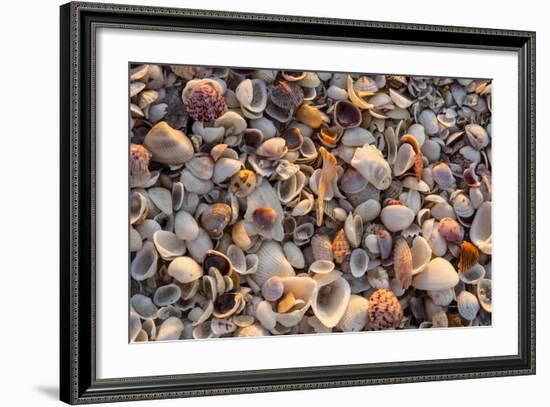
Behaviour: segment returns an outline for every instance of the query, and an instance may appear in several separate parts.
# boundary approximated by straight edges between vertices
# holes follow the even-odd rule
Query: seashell
[[[372,261],[374,262],[369,262],[369,266],[367,272],[367,280],[371,287],[378,289],[383,288],[389,288],[390,286],[389,277],[388,273],[385,268],[381,267],[379,262]]]
[[[478,313],[480,308],[480,305],[476,296],[468,291],[464,290],[458,295],[457,300],[457,306],[460,316],[465,319],[469,321],[474,320]]]
[[[241,169],[242,165],[240,161],[234,159],[222,157],[216,161],[212,178],[212,181],[217,184],[221,184],[222,183],[235,174]]]
[[[403,174],[413,166],[415,162],[416,153],[411,145],[407,143],[403,143],[398,149],[396,158],[394,166],[394,175],[399,176]]]
[[[232,269],[239,274],[247,274],[247,269],[246,258],[242,249],[235,245],[231,244],[227,249],[226,253],[228,258],[232,265]]]
[[[235,293],[230,292],[222,294],[218,297],[214,303],[213,314],[216,318],[220,318],[221,319],[226,318],[236,313],[243,305],[245,301],[243,295],[240,293]]]
[[[228,224],[231,218],[231,208],[229,205],[221,203],[216,203],[209,206],[201,215],[201,225],[211,238],[218,239],[222,236],[225,228]]]
[[[315,234],[311,239],[311,245],[313,257],[316,260],[324,260],[333,261],[334,257],[332,249],[332,243],[330,239],[327,235],[323,235]]]
[[[305,195],[305,199],[301,200],[292,210],[291,215],[295,217],[307,215],[313,208],[314,204],[314,198],[313,194],[310,194],[304,191],[303,192],[304,197]]]
[[[162,88],[165,84],[165,80],[163,71],[161,67],[157,65],[148,65],[148,68],[144,77],[141,78],[142,81],[146,83],[147,89],[158,89]]]
[[[155,187],[148,189],[148,196],[158,209],[160,209],[164,214],[171,215],[173,212],[173,205],[172,196],[171,192],[167,189],[162,187]]]
[[[277,218],[277,212],[273,208],[269,207],[258,207],[253,211],[252,216],[253,222],[256,229],[263,231],[270,231],[274,226],[276,222]]]
[[[413,211],[415,216],[422,207],[422,199],[419,192],[413,189],[407,191],[400,194],[399,199],[404,205]]]
[[[428,135],[436,135],[439,131],[439,126],[437,118],[434,112],[429,109],[424,109],[418,117],[418,122],[423,126],[425,130]]]
[[[277,312],[280,313],[284,313],[288,312],[297,305],[302,304],[304,303],[302,302],[301,302],[295,298],[294,294],[292,292],[288,292],[280,299],[277,305]]]
[[[409,134],[406,134],[401,138],[400,143],[402,146],[407,144],[411,146],[413,150],[414,155],[412,160],[414,165],[414,170],[417,182],[421,180],[423,168],[423,163],[422,156],[420,152],[420,147],[415,137]],[[398,153],[398,163],[399,161],[399,151]]]
[[[435,140],[427,139],[421,148],[423,155],[427,158],[429,162],[434,162],[440,159],[441,153],[441,145],[434,141]]]
[[[446,312],[443,310],[441,310],[437,312],[432,316],[432,327],[435,328],[444,328],[448,327],[448,320]]]
[[[440,163],[433,166],[432,171],[432,175],[434,180],[442,190],[448,190],[456,188],[456,182],[453,174],[450,168],[446,163]]]
[[[269,139],[265,141],[260,145],[256,151],[257,155],[264,158],[268,160],[276,160],[282,157],[288,150],[285,139],[281,137],[275,137]]]
[[[400,238],[395,242],[394,249],[394,253],[393,262],[395,275],[401,284],[402,287],[406,289],[411,285],[412,281],[412,273],[413,267],[412,254],[410,249],[407,243],[404,238]]]
[[[339,126],[344,129],[348,129],[352,128],[357,127],[361,124],[362,120],[361,112],[357,106],[350,102],[346,100],[341,100],[336,102],[334,106],[334,122]]]
[[[298,84],[303,87],[308,88],[314,88],[318,87],[321,83],[321,82],[318,76],[315,72],[305,72],[303,78],[297,81]]]
[[[416,138],[417,143],[421,148],[426,140],[426,137],[424,128],[421,124],[417,123],[413,123],[407,130],[406,133],[411,135],[415,138]]]
[[[261,112],[265,109],[267,102],[267,89],[264,81],[257,79],[245,79],[239,84],[235,90],[236,97],[242,108],[255,113]]]
[[[414,219],[415,215],[413,211],[407,207],[403,205],[390,205],[383,208],[380,214],[381,221],[387,229],[392,232],[397,232],[405,229],[411,225]]]
[[[152,160],[158,162],[169,165],[180,165],[190,160],[193,156],[194,150],[190,140],[184,133],[171,127],[165,121],[161,121],[151,128],[145,137],[143,144],[152,154]]]
[[[312,303],[317,287],[316,281],[309,277],[287,277],[282,280],[284,287],[284,292],[283,297],[291,293],[294,299],[296,305],[289,312],[276,314],[277,322],[283,326],[288,328],[296,325],[300,322]]]
[[[142,247],[137,253],[130,266],[130,273],[133,279],[137,281],[143,281],[153,276],[157,271],[158,254],[153,243],[151,242],[145,242]]]
[[[235,337],[251,337],[264,336],[268,336],[270,335],[269,331],[262,327],[260,324],[254,323],[254,324],[244,327],[239,328],[235,333]]]
[[[378,247],[377,253],[379,253],[382,260],[384,260],[389,257],[393,247],[393,242],[391,234],[386,230],[380,227],[376,232],[377,245]]]
[[[325,274],[329,273],[334,270],[335,266],[333,262],[332,261],[324,260],[316,260],[310,265],[309,270],[312,273],[321,274]]]
[[[428,291],[428,295],[432,300],[434,304],[441,306],[446,306],[450,304],[455,298],[455,293],[453,288],[446,289],[433,291]]]
[[[422,233],[423,237],[427,240],[435,256],[442,256],[446,253],[447,249],[447,245],[446,241],[439,232],[439,223],[433,218],[424,221],[422,228]]]
[[[362,79],[361,77],[354,85],[353,78],[349,74],[347,77],[347,93],[351,102],[360,109],[364,110],[373,108],[374,106],[366,101],[360,96],[359,96],[358,92],[366,93],[366,96],[374,94],[371,92],[365,92],[363,89],[365,88],[361,85],[355,86],[357,83],[361,83]]]
[[[152,219],[146,219],[142,224],[136,225],[135,229],[136,229],[140,236],[143,240],[148,240],[152,239],[153,234],[158,230],[161,230],[161,227],[159,223]]]
[[[149,210],[147,198],[141,193],[136,191],[132,191],[130,198],[130,223],[133,225],[139,225],[144,221],[148,214]]]
[[[488,201],[483,203],[476,212],[470,230],[470,238],[473,244],[478,247],[480,251],[486,254],[492,254],[492,241],[491,220],[492,202]]]
[[[477,284],[480,280],[484,278],[486,272],[484,267],[481,264],[477,263],[472,266],[464,271],[459,273],[460,280],[467,284]]]
[[[158,306],[166,306],[175,303],[179,299],[181,295],[181,291],[180,287],[175,284],[168,284],[160,287],[155,291],[153,301]]]
[[[281,137],[285,140],[288,151],[296,151],[300,149],[303,145],[304,137],[299,127],[290,127],[285,129],[281,135]]]
[[[192,258],[201,263],[202,262],[207,251],[213,248],[212,242],[207,232],[203,229],[199,227],[199,232],[197,238],[193,240],[186,241],[186,245],[189,252]]]
[[[214,127],[223,127],[225,130],[225,138],[233,135],[238,135],[242,133],[247,127],[246,120],[242,116],[237,113],[233,111],[228,111],[216,119],[214,123]]]
[[[145,186],[151,178],[151,174],[148,167],[152,154],[143,146],[139,144],[135,144],[131,143],[130,148],[129,170],[130,176],[130,188]]]
[[[257,253],[259,260],[258,268],[257,272],[252,275],[253,280],[261,287],[270,277],[274,276],[285,277],[294,276],[295,274],[294,270],[286,258],[280,244],[274,241],[264,241]]]
[[[203,180],[196,177],[189,171],[185,168],[181,173],[180,180],[183,184],[186,191],[194,193],[201,195],[205,195],[213,189],[213,185],[212,181],[208,180]]]
[[[343,332],[356,332],[361,331],[367,326],[368,312],[368,305],[369,303],[367,299],[358,295],[351,295],[347,308],[336,327]]]
[[[183,184],[180,182],[175,182],[172,186],[172,194],[173,210],[176,211],[180,210],[183,204],[184,200],[184,195],[185,193]]]
[[[282,223],[284,216],[280,199],[276,194],[274,190],[268,182],[263,182],[259,184],[247,198],[247,208],[244,217],[246,222],[253,223],[252,215],[255,209],[260,207],[264,208],[269,207],[275,210],[277,214],[277,219],[275,224],[270,230],[258,229],[257,233],[267,239],[273,239],[279,241],[283,241],[284,233]]]
[[[341,128],[337,126],[329,127],[322,125],[319,131],[319,136],[318,134],[319,139],[325,146],[330,147],[335,147],[343,132]]]
[[[354,215],[350,212],[346,219],[344,226],[346,237],[351,246],[355,248],[359,247],[361,243],[363,232],[363,223],[362,218],[358,215]]]
[[[395,294],[387,289],[378,289],[368,298],[368,323],[367,325],[370,330],[384,330],[397,328],[400,324],[403,317],[403,310]]]
[[[130,298],[130,303],[133,309],[141,318],[146,319],[155,319],[157,316],[158,308],[153,302],[150,297],[140,294],[135,294]]]
[[[389,91],[389,95],[393,103],[400,108],[405,109],[411,106],[412,102],[412,101],[407,98],[400,93],[390,88]]]
[[[367,130],[360,127],[356,127],[345,130],[343,135],[341,141],[344,145],[351,147],[360,147],[366,144],[371,144],[375,143],[375,139],[373,135]]]
[[[358,171],[353,168],[348,168],[344,173],[340,180],[340,184],[341,190],[345,193],[357,193],[361,191],[367,187],[368,182]]]
[[[278,276],[272,276],[263,284],[262,289],[262,294],[264,298],[268,301],[277,301],[283,296],[284,288],[283,280]]]
[[[232,227],[231,234],[233,242],[239,247],[243,250],[249,250],[253,246],[254,242],[248,232],[246,226],[245,222],[239,221]]]
[[[162,230],[158,230],[153,235],[153,242],[160,256],[165,260],[172,260],[177,257],[182,255],[185,253],[186,249],[185,243],[177,237],[174,233],[168,231]]]
[[[189,161],[184,165],[195,177],[200,179],[207,180],[211,179],[214,173],[214,161],[210,155],[206,154],[197,154]]]
[[[322,112],[321,114],[320,110],[306,103],[302,103],[295,113],[295,118],[302,123],[313,129],[319,128],[324,123]]]
[[[263,327],[270,330],[275,328],[277,322],[276,315],[272,308],[271,304],[267,301],[262,301],[256,306],[255,315],[256,319],[260,322]]]
[[[484,311],[491,313],[492,311],[492,283],[490,279],[486,278],[483,278],[477,282],[477,297],[481,306]]]
[[[429,244],[424,238],[420,236],[416,236],[413,240],[411,249],[412,263],[412,274],[413,276],[423,271],[427,266],[431,259],[432,254],[432,250]]]
[[[283,250],[287,259],[293,268],[301,269],[305,267],[305,259],[302,251],[297,245],[292,242],[286,242],[283,246]]]
[[[467,124],[464,129],[469,142],[475,149],[480,150],[488,146],[489,142],[489,136],[486,130],[481,126],[477,124]]]
[[[329,195],[327,198],[326,193],[327,189],[332,185],[336,175],[336,158],[323,147],[321,147],[319,151],[320,151],[323,158],[323,166],[321,172],[321,177],[319,182],[318,195],[318,204],[316,216],[317,226],[322,225],[324,210],[324,200],[331,197]]]
[[[243,198],[247,196],[252,192],[256,185],[257,179],[255,173],[249,170],[244,169],[233,175],[230,182],[231,189],[234,193],[237,198]]]
[[[198,237],[199,233],[199,227],[196,221],[189,213],[184,210],[181,210],[176,213],[174,224],[174,228],[175,234],[180,240],[190,241],[194,240]]]
[[[238,328],[234,322],[225,319],[213,318],[210,323],[210,329],[214,335],[219,336],[227,335],[234,332]]]
[[[381,206],[379,200],[370,199],[362,203],[357,206],[354,211],[354,215],[359,215],[362,219],[364,224],[373,220],[377,218],[381,210]]]
[[[350,245],[346,237],[345,229],[341,229],[337,234],[332,242],[332,250],[334,257],[335,262],[340,264],[345,261],[347,257],[351,252]]]
[[[170,317],[163,321],[158,330],[156,337],[156,341],[173,340],[181,339],[180,338],[184,330],[184,324],[179,318],[175,317]]]
[[[293,233],[293,240],[296,245],[300,246],[308,243],[313,235],[314,231],[314,227],[312,223],[304,223],[297,227],[296,228]]]
[[[470,269],[478,262],[479,258],[479,251],[476,246],[471,243],[467,241],[463,241],[460,245],[460,252],[458,265],[458,269],[460,272],[464,272]]]
[[[311,306],[314,314],[325,327],[331,328],[335,327],[342,318],[348,306],[350,300],[351,292],[350,286],[344,278],[340,277],[328,284],[319,286],[314,295]]]
[[[360,248],[357,248],[352,251],[350,258],[350,269],[353,276],[357,278],[362,277],[366,273],[369,263],[369,257],[366,251]]]
[[[278,107],[285,110],[291,110],[300,105],[304,99],[304,91],[300,86],[296,84],[283,81],[275,81],[270,88],[270,94],[272,103]]]
[[[413,279],[412,285],[417,289],[421,290],[434,291],[441,290],[453,287],[458,283],[459,279],[457,272],[451,264],[445,258],[437,257],[430,261],[425,270],[417,274]]]
[[[462,218],[468,218],[474,214],[474,209],[470,200],[465,194],[461,192],[462,193],[455,194],[451,197],[452,203],[453,208],[457,217]]]
[[[143,244],[141,235],[139,233],[133,226],[130,226],[130,241],[129,248],[130,252],[135,252],[141,249]]]
[[[347,99],[348,95],[346,90],[334,85],[332,85],[327,89],[326,93],[328,97],[337,101]]]
[[[385,190],[390,186],[392,179],[391,169],[388,163],[384,159],[382,153],[374,145],[367,145],[360,148],[356,149],[355,153],[350,164],[368,181],[376,188],[380,190]]]
[[[177,257],[171,261],[168,267],[167,271],[170,276],[174,278],[181,283],[185,284],[190,283],[197,280],[203,276],[203,269],[195,260],[190,257],[183,256],[181,257]]]
[[[438,227],[439,233],[446,241],[451,243],[458,244],[462,241],[463,235],[463,230],[458,222],[451,218],[445,217],[440,220]]]

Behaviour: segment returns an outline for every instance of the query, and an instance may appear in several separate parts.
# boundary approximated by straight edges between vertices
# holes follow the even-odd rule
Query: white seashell
[[[422,204],[420,193],[417,190],[411,189],[406,192],[400,193],[399,199],[404,205],[413,211],[415,216],[421,208]]]
[[[139,233],[142,239],[145,240],[150,240],[156,231],[161,229],[161,227],[159,223],[152,219],[146,219],[140,224],[135,226],[135,228]]]
[[[245,221],[253,225],[253,213],[258,208],[270,208],[274,209],[277,215],[275,223],[271,229],[261,229],[257,230],[258,234],[267,239],[273,239],[278,241],[282,241],[284,236],[282,221],[284,217],[281,202],[278,198],[274,190],[268,182],[261,182],[247,198],[247,208],[244,217]]]
[[[354,211],[354,215],[359,215],[362,219],[364,224],[373,220],[379,216],[381,210],[381,206],[379,201],[374,199],[370,199],[362,203],[357,206]]]
[[[296,309],[286,313],[276,313],[277,322],[285,327],[291,327],[297,325],[301,320],[311,305],[317,290],[317,284],[311,277],[287,277],[282,279],[284,287],[284,293],[283,297],[289,293],[292,293],[296,300],[301,302],[301,308]]]
[[[362,331],[365,327],[367,323],[368,313],[368,300],[362,296],[356,295],[351,295],[347,308],[337,325],[336,328],[344,332],[353,332]]]
[[[136,294],[131,297],[130,303],[133,309],[141,318],[146,319],[155,319],[157,316],[158,309],[156,305],[155,305],[150,297],[140,294]]]
[[[274,329],[277,322],[276,314],[273,310],[271,304],[267,301],[262,301],[256,306],[255,315],[256,319],[260,322],[263,327],[269,330]]]
[[[204,123],[197,121],[195,121],[192,126],[192,130],[194,134],[200,135],[205,143],[212,143],[219,142],[223,139],[225,132],[225,127],[204,127]]]
[[[446,306],[450,304],[455,298],[455,293],[453,288],[447,288],[447,289],[432,291],[428,291],[428,294],[432,300],[434,304],[441,306]]]
[[[432,254],[432,250],[426,239],[420,236],[416,236],[412,243],[411,251],[413,268],[412,273],[413,276],[423,271],[427,266],[431,259]]]
[[[417,181],[415,177],[411,176],[409,176],[404,178],[402,182],[402,186],[419,192],[426,193],[430,191],[430,188],[427,183],[422,180]]]
[[[225,130],[225,136],[238,135],[242,133],[247,127],[246,120],[242,116],[237,113],[233,111],[228,111],[214,121],[214,127],[223,127]]]
[[[462,218],[468,218],[474,214],[474,209],[470,200],[464,193],[460,192],[451,196],[452,205],[455,213],[457,217]]]
[[[235,331],[237,328],[236,324],[233,321],[226,319],[213,318],[210,323],[210,328],[213,334],[217,336],[227,335]]]
[[[379,289],[384,288],[389,290],[390,286],[389,277],[388,273],[385,268],[378,266],[374,268],[367,271],[367,279],[372,288]]]
[[[130,228],[130,241],[129,248],[130,252],[135,252],[141,249],[143,244],[141,235],[139,233],[132,225]]]
[[[478,209],[483,203],[484,201],[484,197],[482,192],[480,188],[470,188],[469,191],[469,196],[471,204],[474,209]]]
[[[147,190],[148,195],[151,200],[156,206],[159,209],[165,214],[170,215],[173,213],[173,207],[172,196],[171,192],[167,189],[162,187],[154,187]]]
[[[337,101],[339,100],[343,100],[347,99],[348,95],[346,90],[334,85],[331,85],[327,90],[327,96]]]
[[[335,265],[333,261],[323,260],[316,260],[310,265],[309,270],[311,272],[317,274],[327,274],[333,271],[335,267]]]
[[[213,244],[209,236],[205,230],[199,227],[199,232],[196,239],[186,241],[186,245],[190,255],[194,259],[200,263],[202,263],[205,255],[208,250],[213,249]]]
[[[407,143],[403,143],[397,150],[397,154],[394,165],[393,172],[396,177],[402,175],[413,166],[416,154],[411,144]]]
[[[488,201],[489,202],[484,202],[476,212],[470,230],[470,237],[472,242],[485,254],[492,254],[492,239],[491,222],[492,202]]]
[[[180,182],[174,182],[172,188],[172,194],[173,210],[176,211],[180,210],[182,205],[183,205],[185,194],[184,185]]]
[[[391,88],[390,87],[389,94],[389,95],[394,104],[400,108],[405,109],[411,106],[412,102],[412,101],[407,98],[400,93]]]
[[[158,306],[166,306],[174,303],[180,298],[181,294],[181,290],[179,286],[175,284],[168,284],[160,287],[155,291],[153,299],[154,303]]]
[[[483,278],[478,282],[477,287],[477,297],[481,306],[485,312],[492,312],[492,284],[491,280],[487,278]]]
[[[213,189],[213,185],[212,181],[208,180],[203,180],[196,177],[188,170],[184,169],[181,173],[180,180],[183,184],[186,191],[195,193],[199,195],[205,195]]]
[[[413,287],[421,290],[434,291],[441,290],[453,287],[458,283],[459,277],[455,269],[448,261],[441,257],[437,257],[430,261],[426,269],[415,276],[412,283]]]
[[[170,317],[163,321],[159,328],[156,338],[157,341],[171,340],[175,340],[180,338],[184,330],[184,324],[179,318],[175,317]]]
[[[464,146],[459,150],[463,157],[467,159],[469,161],[478,164],[481,160],[481,154],[479,151],[474,148],[470,146]]]
[[[440,163],[433,166],[432,171],[432,175],[434,180],[442,190],[447,190],[456,188],[456,181],[452,172],[450,168],[446,163]]]
[[[418,122],[423,126],[425,130],[428,135],[436,135],[439,131],[439,127],[436,115],[433,111],[429,109],[424,109],[420,114],[418,118]]]
[[[422,235],[426,240],[432,249],[433,255],[438,256],[444,256],[447,250],[447,243],[446,241],[439,232],[439,223],[433,218],[424,221],[422,228]]]
[[[390,205],[383,208],[380,214],[380,217],[383,223],[389,231],[394,232],[400,231],[409,227],[412,223],[415,217],[415,213],[409,208],[403,205]]]
[[[358,215],[353,216],[351,212],[350,212],[346,219],[344,226],[345,233],[348,240],[352,247],[357,248],[361,244],[363,233],[363,222],[362,218]]]
[[[362,277],[366,273],[369,263],[369,257],[366,251],[362,249],[358,248],[352,251],[350,259],[350,269],[353,276],[357,278]]]
[[[460,273],[459,272],[459,276],[462,281],[467,284],[474,284],[478,283],[480,279],[484,278],[486,272],[484,267],[480,263],[476,263],[473,267]]]
[[[212,178],[212,181],[217,184],[221,184],[235,174],[241,169],[242,165],[240,161],[233,159],[222,157],[216,161]]]
[[[181,256],[183,257],[178,257],[171,261],[169,265],[167,270],[168,274],[174,278],[181,283],[187,284],[192,282],[198,279],[203,276],[203,270],[201,266],[193,259],[187,256]]]
[[[273,137],[277,134],[277,130],[273,122],[265,117],[262,117],[258,119],[253,119],[249,121],[249,128],[257,129],[261,131],[264,137],[264,139],[268,139]]]
[[[470,321],[474,320],[477,315],[479,311],[480,307],[477,297],[473,294],[468,291],[464,290],[458,295],[457,300],[457,304],[458,310],[462,318]]]
[[[438,161],[441,155],[441,147],[442,146],[433,140],[429,139],[424,142],[424,143],[421,148],[421,152],[422,152],[424,156],[428,158],[429,162],[433,162]]]
[[[365,129],[360,127],[355,127],[357,128],[346,129],[341,139],[341,143],[346,146],[353,147],[360,147],[366,144],[371,144],[375,143],[375,139],[371,132]]]
[[[151,242],[145,242],[142,247],[137,253],[134,259],[131,263],[130,268],[130,273],[133,279],[137,281],[142,281],[147,279],[153,276],[157,271],[158,254],[153,243]]]
[[[366,236],[364,243],[365,247],[369,250],[370,253],[375,254],[375,255],[380,253],[380,248],[378,242],[378,236],[374,234],[370,234]]]
[[[181,210],[176,213],[174,224],[174,229],[176,235],[179,239],[189,241],[194,240],[198,237],[199,233],[199,227],[196,221],[189,213],[184,210]]]
[[[416,139],[419,146],[422,147],[426,139],[425,131],[423,126],[421,124],[415,123],[414,123],[407,129],[406,133],[409,134],[413,135]]]
[[[181,240],[173,233],[168,231],[162,230],[156,231],[153,236],[153,241],[158,252],[161,257],[165,260],[172,260],[175,258],[184,254],[186,250],[185,242]]]
[[[351,294],[350,286],[344,278],[340,277],[334,281],[325,285],[319,285],[317,291],[316,289],[312,303],[312,309],[315,315],[323,325],[329,328],[335,327],[342,318],[348,306]]]
[[[432,217],[438,220],[440,220],[444,218],[450,218],[454,220],[456,217],[455,212],[453,208],[448,202],[444,201],[440,203],[438,203],[432,207],[430,213]]]
[[[391,169],[389,165],[385,160],[381,152],[374,145],[366,145],[356,150],[351,161],[351,166],[356,169],[372,184],[379,190],[384,190],[388,188],[392,180]]]
[[[236,87],[235,94],[237,99],[243,108],[255,113],[259,113],[265,109],[267,102],[267,90],[265,84],[265,82],[259,79],[245,79]]]
[[[283,250],[287,259],[293,268],[301,269],[305,267],[305,260],[304,255],[301,249],[297,245],[292,242],[286,242],[283,246]]]
[[[252,275],[253,280],[261,287],[269,278],[276,275],[280,277],[285,277],[294,276],[295,274],[294,270],[286,258],[279,242],[271,241],[264,241],[257,253],[259,260],[258,268],[257,272]]]
[[[214,160],[210,155],[206,154],[196,154],[191,160],[186,163],[185,167],[197,178],[205,180],[208,180],[212,178],[214,171]],[[199,121],[194,123],[200,123]]]

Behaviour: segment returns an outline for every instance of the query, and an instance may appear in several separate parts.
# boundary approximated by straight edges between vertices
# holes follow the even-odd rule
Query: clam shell
[[[431,259],[432,254],[432,250],[430,246],[426,240],[422,236],[418,236],[413,239],[411,250],[412,260],[412,274],[413,276],[423,271],[427,266]]]
[[[432,300],[434,304],[441,306],[446,306],[450,304],[455,298],[455,293],[453,288],[446,289],[433,291],[428,291],[428,295]]]
[[[188,161],[192,158],[194,151],[192,144],[188,137],[182,132],[171,127],[164,120],[156,124],[149,131],[146,136],[143,143],[146,148],[152,153],[152,160],[169,165],[177,165],[182,164]]]
[[[351,211],[345,221],[344,228],[345,232],[348,240],[352,247],[357,248],[361,244],[363,233],[363,222],[362,218],[358,215],[353,216]]]
[[[174,303],[180,298],[181,294],[181,290],[179,286],[175,284],[169,284],[164,286],[159,287],[155,292],[153,299],[154,303],[158,306],[166,306]]]
[[[172,260],[175,258],[184,254],[186,250],[185,242],[181,240],[173,233],[168,231],[160,230],[155,232],[153,236],[153,242],[160,256],[165,260]]]
[[[477,315],[479,311],[480,307],[477,297],[473,294],[465,290],[458,295],[457,300],[457,304],[458,310],[461,316],[468,321],[472,321]]]
[[[325,274],[329,273],[334,270],[335,266],[333,262],[332,261],[324,260],[316,260],[310,265],[309,270],[312,273],[321,274]]]
[[[211,179],[214,173],[214,161],[210,155],[206,154],[196,154],[191,160],[187,162],[185,166],[195,177],[200,179],[207,180]]]
[[[420,114],[418,118],[418,122],[423,126],[425,130],[428,135],[436,135],[439,131],[439,126],[437,118],[434,112],[429,109],[424,109]]]
[[[180,180],[183,184],[186,191],[198,194],[199,195],[205,195],[213,189],[213,184],[211,180],[205,180],[195,177],[189,170],[185,169],[181,173]]]
[[[351,295],[347,308],[337,325],[336,328],[344,332],[353,332],[362,331],[366,327],[368,315],[368,300],[362,296],[356,295]]]
[[[272,208],[277,214],[276,222],[270,230],[261,229],[256,232],[267,239],[273,239],[279,241],[283,241],[284,233],[282,223],[284,216],[281,203],[274,190],[268,182],[261,182],[248,197],[247,202],[247,208],[244,217],[245,221],[253,224],[253,213],[258,208]]]
[[[130,241],[129,248],[130,252],[135,252],[141,249],[142,245],[143,245],[142,238],[138,231],[132,226],[130,228]]]
[[[478,283],[480,279],[484,277],[486,272],[484,267],[481,264],[477,263],[474,266],[464,271],[459,273],[459,276],[462,281],[467,284],[474,284]]]
[[[480,150],[488,146],[490,140],[487,131],[481,126],[477,124],[467,124],[464,129],[469,142],[475,149]]]
[[[158,254],[153,243],[151,242],[145,242],[140,250],[137,252],[135,257],[130,266],[130,273],[133,279],[137,281],[143,281],[153,276],[157,271]]]
[[[222,157],[216,161],[213,172],[212,181],[217,184],[221,184],[230,178],[240,170],[243,164],[238,160]]]
[[[242,116],[237,113],[233,111],[228,111],[216,119],[214,123],[214,127],[223,127],[225,130],[225,135],[226,137],[234,135],[238,135],[242,133],[247,127],[246,120]]]
[[[477,286],[477,297],[481,306],[485,312],[492,312],[492,283],[490,279],[484,278],[479,280]]]
[[[246,258],[244,253],[242,249],[236,245],[233,244],[228,247],[226,252],[227,256],[231,263],[234,271],[242,275],[247,274],[247,267]]]
[[[353,276],[357,278],[362,277],[366,273],[369,263],[369,257],[366,251],[360,248],[357,248],[352,251],[350,258],[350,269]]]
[[[159,209],[165,214],[170,215],[173,213],[173,205],[172,196],[171,192],[167,189],[162,187],[154,187],[148,189],[148,195],[151,200],[156,206]]]
[[[434,180],[442,190],[447,190],[456,188],[456,181],[452,172],[450,168],[447,164],[443,163],[438,164],[433,166],[432,171],[432,175]]]
[[[140,294],[135,294],[130,298],[130,303],[133,309],[141,318],[146,319],[155,319],[157,316],[158,309],[156,305],[155,305],[150,297]]]
[[[346,129],[340,141],[345,145],[351,147],[360,147],[366,144],[373,144],[375,141],[375,139],[371,132],[365,129],[360,127],[355,127],[357,128]]]
[[[293,268],[301,269],[305,267],[305,260],[304,255],[301,249],[297,245],[292,242],[286,242],[283,246],[283,250],[286,257]]]
[[[425,270],[416,275],[413,279],[412,283],[413,287],[421,290],[434,291],[441,290],[453,287],[458,283],[459,277],[455,269],[448,261],[440,257],[438,257],[431,260]]]
[[[390,186],[392,179],[391,169],[389,165],[385,160],[381,152],[374,145],[366,145],[356,150],[351,162],[351,166],[361,173],[365,178],[379,190],[385,190]]]
[[[256,306],[255,315],[256,319],[260,322],[263,327],[269,330],[274,329],[277,322],[276,314],[273,310],[271,304],[267,301],[262,301]]]
[[[174,224],[174,230],[177,237],[182,240],[189,241],[195,240],[199,234],[199,227],[196,221],[189,213],[184,210],[181,210],[176,213]]]
[[[354,215],[359,215],[362,219],[364,224],[373,220],[377,218],[381,210],[381,206],[379,200],[370,199],[362,203],[357,206],[354,211]]]
[[[284,292],[283,296],[291,293],[296,300],[301,302],[301,307],[286,313],[276,313],[277,321],[280,324],[285,327],[291,327],[297,325],[301,320],[311,305],[317,289],[317,284],[311,277],[287,277],[283,278]]]
[[[197,261],[202,263],[206,252],[213,248],[213,244],[207,232],[203,229],[199,227],[199,232],[196,239],[186,241],[186,245],[188,250],[191,257]]]
[[[152,219],[147,219],[140,224],[135,226],[135,228],[143,240],[151,240],[153,236],[153,235],[156,231],[161,230],[161,227],[159,223]]]
[[[380,214],[381,221],[387,229],[392,232],[397,232],[407,228],[411,225],[414,219],[415,215],[413,211],[409,208],[403,205],[390,205],[383,208]]]
[[[171,261],[168,267],[168,274],[174,278],[181,283],[190,283],[197,280],[203,276],[203,269],[195,260],[190,257],[182,256],[183,257],[178,257]]]
[[[201,225],[211,238],[215,239],[219,239],[222,235],[231,218],[231,208],[229,205],[221,203],[216,203],[209,206],[201,215]]]
[[[161,324],[157,333],[156,338],[157,341],[171,340],[175,340],[180,338],[184,330],[184,324],[179,318],[175,317],[169,317]]]
[[[316,291],[312,303],[312,309],[315,315],[321,322],[325,326],[329,328],[335,327],[342,318],[348,306],[351,294],[350,286],[346,280],[341,277],[326,285],[320,285]]]
[[[264,298],[268,301],[276,301],[280,299],[283,295],[284,291],[284,286],[282,278],[278,276],[272,276],[263,284],[262,289],[262,294]]]
[[[470,237],[472,242],[478,247],[480,251],[486,254],[492,254],[492,239],[491,222],[492,202],[484,202],[476,212],[470,230]]]
[[[217,336],[221,336],[230,334],[234,332],[237,328],[236,324],[232,321],[225,319],[213,318],[210,323],[210,328],[213,334]]]
[[[136,191],[132,191],[130,198],[130,223],[133,225],[138,225],[144,221],[148,214],[149,210],[148,203],[147,199],[145,195],[141,193]]]
[[[235,94],[242,107],[252,112],[258,113],[263,111],[265,109],[267,102],[267,89],[264,81],[259,79],[245,79],[236,87]]]
[[[413,166],[415,159],[416,154],[412,146],[407,143],[403,143],[398,149],[393,171],[395,176],[399,176],[403,174]]]
[[[252,275],[253,280],[261,287],[270,277],[275,276],[283,277],[294,276],[295,274],[294,270],[286,258],[280,244],[274,241],[264,241],[257,253],[259,260],[258,268],[257,272]]]

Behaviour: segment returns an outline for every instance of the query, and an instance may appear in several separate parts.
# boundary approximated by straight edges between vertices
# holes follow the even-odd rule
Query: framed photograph
[[[86,3],[61,5],[61,310],[61,400],[71,404],[106,402],[534,374],[535,359],[535,33],[504,30]]]

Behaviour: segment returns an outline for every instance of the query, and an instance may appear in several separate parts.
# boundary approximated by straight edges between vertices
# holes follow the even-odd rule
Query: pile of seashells
[[[178,66],[144,64],[130,66],[130,325],[130,342],[380,330],[478,326],[491,324],[491,210],[491,84],[488,80]]]

